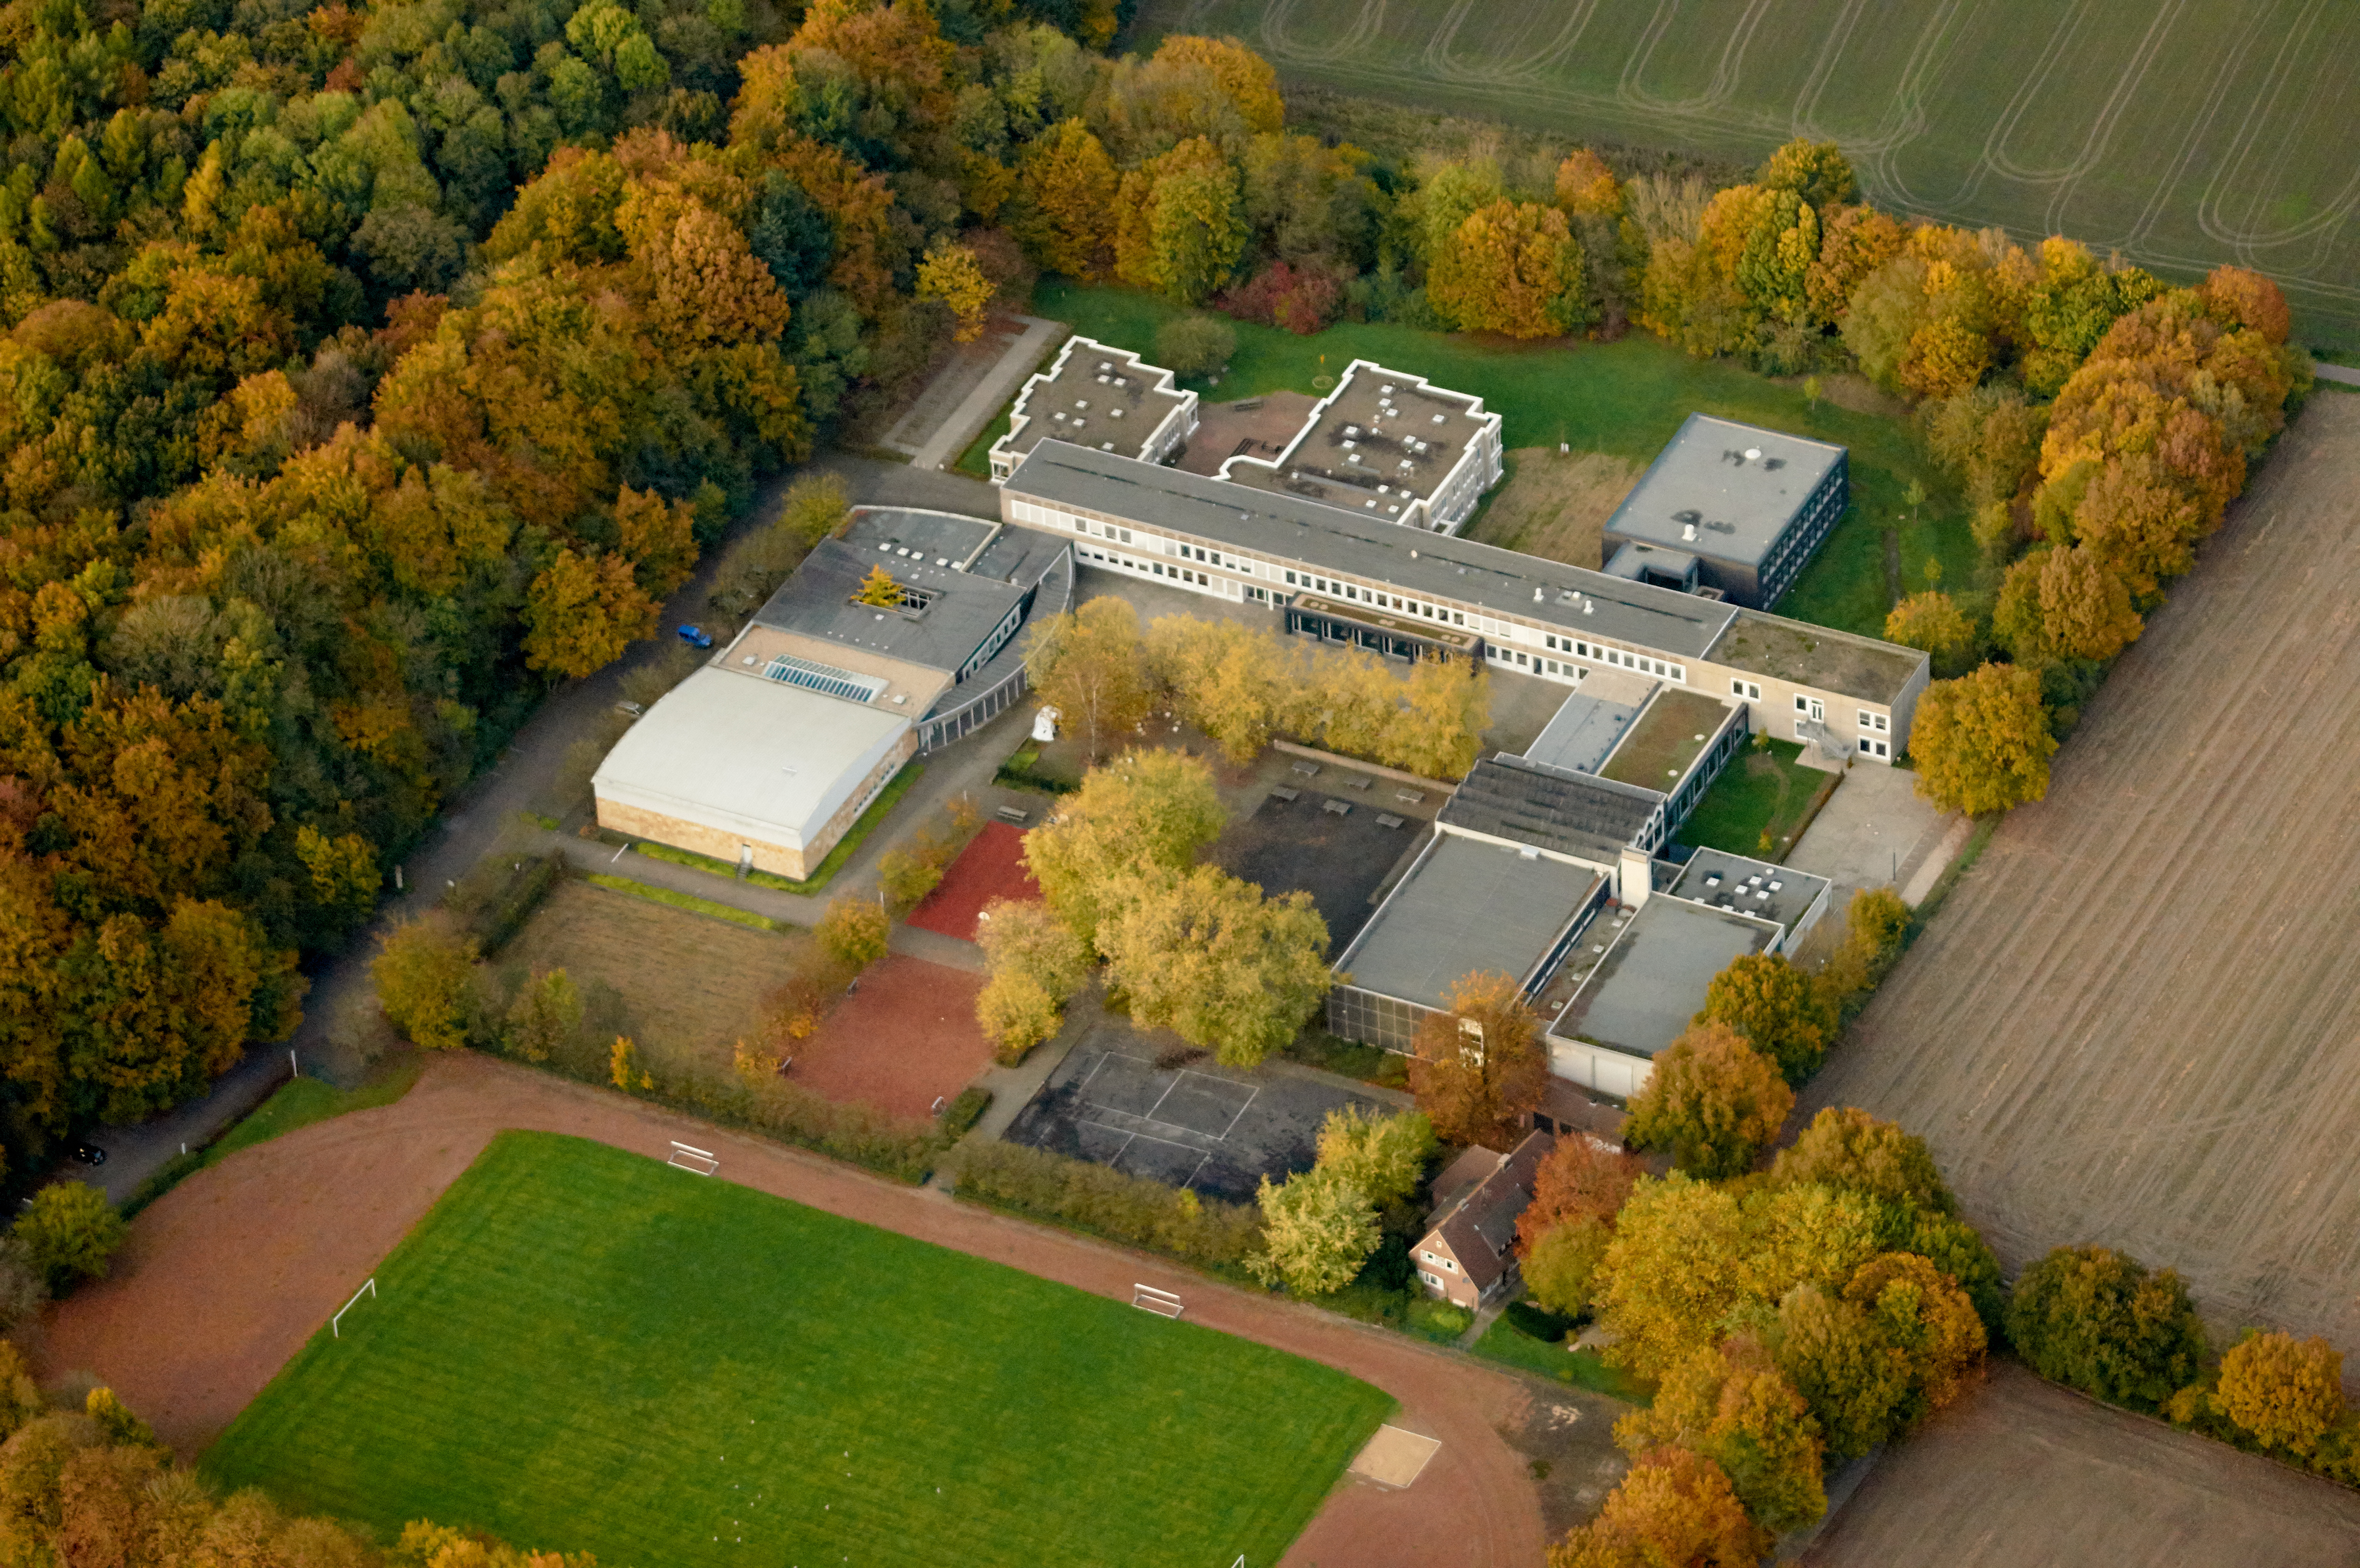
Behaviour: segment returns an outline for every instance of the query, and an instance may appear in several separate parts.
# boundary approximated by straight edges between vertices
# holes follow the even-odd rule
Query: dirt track
[[[2045,1383],[2013,1364],[1995,1365],[1989,1385],[1889,1452],[1802,1561],[1812,1568],[2189,1568],[2214,1564],[2268,1564],[2275,1568],[2329,1568],[2360,1559],[2360,1497],[2332,1484],[2102,1406]]]
[[[1393,1492],[1348,1479],[1340,1485],[1284,1561],[1297,1568],[1532,1568],[1545,1547],[1539,1500],[1522,1458],[1498,1433],[1521,1423],[1531,1399],[1523,1384],[1400,1338],[1300,1306],[1226,1288],[1130,1253],[985,1213],[816,1159],[477,1056],[438,1059],[401,1103],[306,1127],[202,1171],[141,1215],[109,1281],[78,1292],[52,1313],[42,1371],[92,1370],[185,1454],[201,1448],[255,1396],[499,1129],[523,1127],[569,1133],[659,1155],[676,1136],[720,1153],[723,1178],[1127,1301],[1137,1281],[1181,1293],[1192,1321],[1332,1365],[1383,1388],[1402,1403],[1394,1422],[1441,1440],[1442,1447],[1413,1488]]]
[[[2320,393],[2188,578],[2118,668],[2059,758],[2048,800],[2015,812],[1808,1094],[1803,1114],[1826,1103],[1861,1105],[1927,1136],[1967,1211],[2013,1269],[2058,1244],[2099,1241],[2182,1270],[2218,1328],[2261,1323],[2328,1334],[2345,1353],[2360,1352],[2360,1168],[2353,1157],[2360,1080],[2360,397]]]

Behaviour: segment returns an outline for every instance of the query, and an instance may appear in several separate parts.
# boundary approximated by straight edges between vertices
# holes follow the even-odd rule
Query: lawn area
[[[995,1265],[580,1139],[513,1131],[500,1136],[377,1271],[380,1294],[344,1318],[342,1339],[312,1339],[203,1457],[203,1470],[224,1488],[261,1485],[288,1508],[354,1518],[389,1537],[414,1518],[488,1530],[514,1542],[593,1552],[609,1568],[822,1564],[1212,1564],[1275,1563],[1393,1402],[1381,1391],[1324,1367]]]
[[[1650,1404],[1653,1391],[1649,1386],[1603,1361],[1595,1352],[1547,1343],[1524,1333],[1503,1317],[1495,1320],[1473,1346],[1474,1355],[1633,1404]]]
[[[990,477],[989,451],[995,442],[1009,432],[1011,427],[1014,402],[1012,398],[966,450],[954,465],[955,471],[987,481]]]
[[[1229,373],[1216,386],[1189,381],[1206,397],[1224,401],[1284,389],[1317,393],[1355,358],[1366,357],[1480,397],[1502,417],[1507,449],[1570,445],[1575,452],[1601,452],[1643,466],[1653,459],[1690,411],[1701,411],[1843,444],[1850,450],[1852,507],[1779,607],[1781,614],[1879,637],[1887,607],[1884,532],[1897,528],[1904,593],[1922,589],[1928,561],[1939,561],[1943,584],[1957,589],[1972,582],[1977,561],[1961,493],[1923,453],[1904,422],[1838,408],[1723,361],[1694,359],[1649,333],[1635,331],[1615,343],[1520,344],[1377,323],[1343,322],[1307,337],[1240,322]],[[1182,309],[1143,293],[1049,278],[1035,291],[1035,313],[1071,322],[1078,332],[1142,353],[1151,353],[1155,328]],[[1909,522],[1903,494],[1913,478],[1924,483],[1929,497],[1918,522]]]
[[[1750,856],[1785,857],[1822,792],[1832,789],[1840,776],[1802,765],[1800,744],[1771,740],[1766,750],[1748,747],[1728,765],[1676,836],[1683,843]],[[1771,840],[1765,852],[1761,841],[1765,832]]]
[[[349,1113],[390,1105],[399,1100],[415,1083],[425,1063],[422,1054],[409,1051],[400,1062],[387,1067],[355,1090],[343,1091],[317,1077],[293,1077],[205,1150],[205,1163],[212,1164],[236,1152],[312,1124]]]

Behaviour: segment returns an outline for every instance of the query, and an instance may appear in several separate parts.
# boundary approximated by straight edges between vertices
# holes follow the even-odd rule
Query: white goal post
[[[716,1172],[719,1161],[716,1155],[673,1139],[671,1144],[672,1152],[666,1163],[709,1177]]]
[[[1132,1306],[1172,1319],[1179,1319],[1184,1310],[1182,1301],[1177,1295],[1135,1282]]]
[[[372,1275],[364,1284],[332,1318],[332,1337],[340,1338],[340,1320],[365,1294],[373,1300],[377,1299],[377,1287],[375,1279]]]

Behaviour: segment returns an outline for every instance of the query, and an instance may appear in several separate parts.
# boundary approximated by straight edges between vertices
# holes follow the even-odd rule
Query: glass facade
[[[1327,1026],[1329,1033],[1404,1054],[1412,1054],[1416,1029],[1425,1017],[1437,1010],[1351,985],[1338,985],[1330,991],[1327,1006]]]

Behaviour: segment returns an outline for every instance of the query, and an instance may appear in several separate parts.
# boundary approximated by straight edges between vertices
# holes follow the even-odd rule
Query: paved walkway
[[[883,440],[886,447],[910,454],[911,467],[923,471],[947,470],[1012,398],[1050,352],[1071,330],[1062,322],[1020,315],[1021,333],[999,333],[965,348],[932,382]],[[991,353],[994,343],[1004,346]]]
[[[1890,885],[1905,888],[1915,886],[1918,875],[1941,850],[1953,826],[1964,819],[1944,814],[1916,795],[1914,772],[1871,764],[1852,767],[1784,863],[1800,871],[1827,877],[1835,884],[1830,909],[1840,917],[1853,891]],[[1945,866],[1958,845],[1954,843],[1940,860]]]
[[[1267,1294],[1228,1287],[1150,1257],[989,1213],[770,1143],[469,1052],[432,1060],[419,1083],[400,1103],[314,1125],[241,1153],[193,1177],[139,1216],[112,1277],[78,1291],[50,1312],[41,1371],[86,1370],[109,1384],[185,1454],[202,1446],[237,1414],[498,1132],[514,1127],[567,1133],[656,1156],[680,1136],[720,1155],[720,1178],[1126,1302],[1139,1282],[1182,1296],[1188,1322],[1320,1361],[1378,1386],[1401,1403],[1393,1423],[1442,1444],[1415,1486],[1400,1490],[1342,1480],[1284,1561],[1299,1568],[1534,1568],[1545,1550],[1540,1497],[1522,1457],[1500,1434],[1524,1425],[1536,1396],[1524,1382],[1446,1351]]]
[[[2318,379],[2355,387],[2360,387],[2360,369],[2314,361],[2314,370]]]

